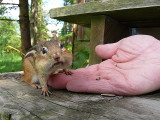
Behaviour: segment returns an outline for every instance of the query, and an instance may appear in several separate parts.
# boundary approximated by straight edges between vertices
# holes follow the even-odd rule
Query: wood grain
[[[53,95],[50,97],[45,97],[40,94],[40,90],[32,88],[27,84],[18,80],[13,77],[2,79],[4,78],[0,77],[0,119],[8,119],[17,120],[21,119],[30,120],[34,119],[35,120],[79,120],[126,120],[130,119],[135,120],[135,119],[142,120],[159,120],[160,116],[160,91],[146,95],[141,96],[125,97],[121,96],[111,97],[102,96],[97,94],[89,94],[75,93],[64,90],[56,90],[52,89]]]
[[[89,2],[82,4],[68,6],[59,8],[55,8],[50,10],[50,16],[51,18],[55,18],[59,20],[62,20],[68,22],[75,23],[80,25],[87,26],[89,27],[91,24],[91,18],[96,15],[105,15],[117,20],[118,21],[131,27],[146,27],[153,26],[151,27],[157,26],[155,27],[160,26],[160,20],[159,22],[160,16],[160,1],[158,0],[109,0],[102,2],[103,0],[101,1]]]
[[[104,44],[104,39],[105,29],[105,25],[106,17],[104,16],[94,16],[93,18],[92,16],[91,23],[91,27],[90,42],[90,50],[89,63],[90,65],[94,64],[99,63],[103,60],[97,56],[95,52],[95,47],[100,44]]]
[[[95,47],[100,44],[104,44],[117,42],[118,41],[125,37],[128,37],[130,35],[129,28],[115,20],[107,16],[103,15],[99,15],[92,17],[91,22],[91,26],[90,43],[90,50],[89,63],[90,65],[99,63],[103,60],[97,56],[95,52]]]

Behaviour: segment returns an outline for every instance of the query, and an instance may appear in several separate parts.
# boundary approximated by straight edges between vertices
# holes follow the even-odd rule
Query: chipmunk
[[[28,83],[33,87],[39,89],[37,88],[42,88],[42,90],[41,94],[45,96],[48,96],[52,93],[48,90],[47,83],[47,79],[48,79],[50,75],[55,73],[57,69],[63,69],[63,71],[67,74],[71,75],[72,74],[68,69],[67,71],[67,67],[71,66],[72,62],[72,53],[63,47],[63,45],[57,40],[45,41],[41,39],[41,40],[38,41],[38,44],[31,48],[27,53],[24,58],[23,63],[23,68],[24,74],[22,77],[22,81],[24,81]]]

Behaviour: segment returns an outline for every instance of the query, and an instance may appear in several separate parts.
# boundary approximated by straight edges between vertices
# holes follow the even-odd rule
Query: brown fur
[[[72,63],[72,56],[71,52],[64,48],[60,48],[59,44],[60,44],[57,40],[55,41],[46,41],[46,42],[41,40],[40,42],[39,40],[39,45],[34,46],[26,55],[24,59],[23,64],[24,75],[22,78],[22,80],[26,82],[32,86],[33,87],[37,88],[41,88],[42,86],[42,94],[46,96],[46,95],[49,96],[50,92],[48,89],[47,84],[47,80],[49,76],[49,75],[54,74],[57,69],[64,69],[65,73],[71,74],[66,68],[70,66]],[[43,50],[44,47],[47,51],[46,55],[42,52]],[[40,85],[38,83],[39,81]]]

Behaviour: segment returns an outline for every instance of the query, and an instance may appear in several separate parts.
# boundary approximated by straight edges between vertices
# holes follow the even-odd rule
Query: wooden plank
[[[97,56],[95,52],[95,47],[100,44],[104,44],[116,42],[123,38],[128,36],[130,35],[129,28],[121,24],[115,20],[112,19],[112,18],[102,15],[100,16],[96,16],[92,17],[91,22],[91,27],[90,44],[90,50],[89,63],[90,65],[99,63],[103,60]]]
[[[105,27],[105,23],[106,17],[104,16],[94,16],[93,18],[92,16],[91,25],[90,40],[90,52],[89,61],[89,65],[95,64],[97,63],[99,63],[103,60],[97,56],[95,52],[95,47],[100,44],[104,44],[104,39]]]
[[[50,10],[50,17],[52,18],[56,18],[56,19],[65,21],[78,24],[85,26],[90,26],[92,16],[99,15],[106,15],[111,17],[130,26],[132,26],[135,22],[134,27],[152,26],[154,25],[155,26],[160,25],[160,20],[159,22],[160,16],[160,1],[158,0],[106,0],[108,1],[103,0],[106,2],[97,1],[99,2],[89,2],[82,4],[68,6],[59,8],[55,8]],[[139,24],[142,23],[144,24]],[[131,21],[131,25],[130,23]]]
[[[32,88],[27,84],[19,81],[20,77],[19,78],[19,73],[9,73],[4,75],[0,74],[0,119],[11,119],[15,120],[19,119],[49,120],[57,119],[72,120],[108,120],[106,119],[113,120],[121,119],[126,120],[130,119],[147,120],[159,120],[160,116],[160,91],[146,95],[141,96],[125,97],[121,96],[111,97],[102,96],[97,94],[89,94],[75,93],[64,90],[56,90],[52,89],[53,95],[50,97],[45,97],[40,94],[40,90]]]

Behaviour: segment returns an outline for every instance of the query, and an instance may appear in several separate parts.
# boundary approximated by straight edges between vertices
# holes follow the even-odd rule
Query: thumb
[[[116,52],[118,47],[119,42],[115,43],[111,43],[111,44],[100,45],[96,46],[95,50],[98,56],[102,58],[103,59],[108,59],[112,57]]]

